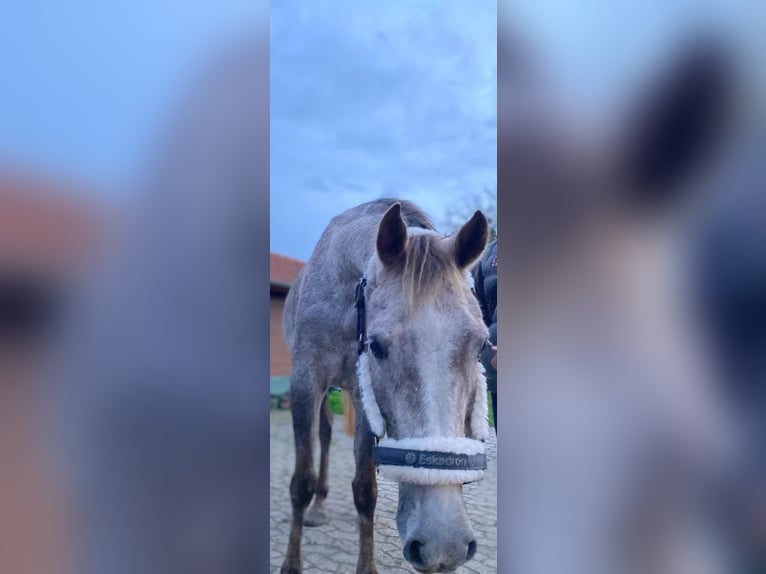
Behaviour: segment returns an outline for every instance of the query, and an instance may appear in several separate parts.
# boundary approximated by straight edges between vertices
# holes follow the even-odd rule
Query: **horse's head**
[[[483,439],[486,432],[486,390],[477,358],[488,336],[479,306],[472,292],[468,270],[482,254],[488,240],[488,226],[485,216],[478,211],[455,235],[446,238],[422,229],[407,229],[398,202],[388,210],[381,220],[377,237],[377,255],[368,271],[367,324],[369,350],[365,358],[365,376],[369,378],[381,417],[380,423],[389,439],[404,444],[417,444],[420,450],[449,451],[455,445],[457,451],[468,452],[473,439]],[[403,468],[396,478],[400,483],[397,523],[406,558],[419,572],[450,571],[473,557],[477,546],[462,496],[462,482],[471,480],[471,470],[450,470],[451,480],[434,479],[426,469]]]

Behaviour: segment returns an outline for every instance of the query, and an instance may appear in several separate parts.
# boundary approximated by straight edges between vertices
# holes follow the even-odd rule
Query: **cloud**
[[[417,201],[438,220],[451,200],[496,183],[496,2],[360,2],[334,0],[330,2],[279,2],[271,7],[271,249],[306,259],[330,218],[345,209],[382,196],[397,196]]]

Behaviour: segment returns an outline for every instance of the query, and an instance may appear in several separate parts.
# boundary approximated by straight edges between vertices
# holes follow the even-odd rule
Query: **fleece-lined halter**
[[[367,341],[365,288],[367,284],[367,274],[359,280],[356,289],[357,335],[357,372],[363,409],[370,429],[377,439],[373,451],[373,461],[382,475],[393,481],[432,485],[445,484],[461,484],[481,480],[486,469],[485,440],[489,434],[487,416],[487,392],[483,366],[477,361],[479,385],[471,418],[471,432],[474,437],[416,437],[397,439],[386,437],[384,420],[375,397],[370,372],[369,346]]]

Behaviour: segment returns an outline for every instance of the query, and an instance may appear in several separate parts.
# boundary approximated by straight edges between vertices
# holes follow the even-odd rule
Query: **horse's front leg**
[[[329,450],[332,433],[332,414],[329,405],[327,393],[325,395],[320,408],[319,423],[320,455],[320,468],[317,486],[313,501],[306,514],[304,521],[305,526],[319,526],[327,523],[328,519],[325,507],[325,502],[329,492],[328,475]]]
[[[291,405],[296,455],[294,472],[290,485],[290,492],[292,507],[292,519],[287,553],[280,574],[300,574],[302,570],[301,542],[305,510],[314,495],[318,483],[313,463],[313,434],[319,401],[318,392],[307,384],[308,380],[300,377],[296,371],[291,386]]]
[[[375,468],[372,457],[374,437],[366,427],[365,416],[358,401],[355,401],[356,420],[355,427],[355,451],[356,471],[353,483],[354,502],[359,515],[359,554],[357,568],[357,574],[376,574],[377,572],[374,561],[374,546],[373,537],[374,515],[377,497],[377,485]]]

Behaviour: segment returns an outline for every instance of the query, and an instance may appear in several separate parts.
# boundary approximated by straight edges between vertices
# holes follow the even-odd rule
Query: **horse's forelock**
[[[407,242],[405,263],[401,271],[404,292],[409,308],[414,309],[435,296],[440,286],[447,282],[458,282],[464,280],[454,261],[446,243],[439,236],[431,234],[410,234]]]

